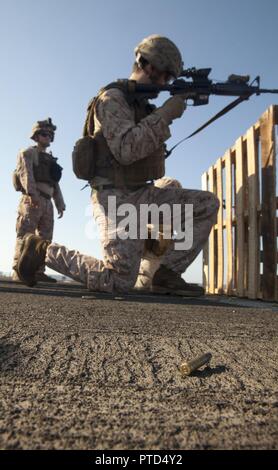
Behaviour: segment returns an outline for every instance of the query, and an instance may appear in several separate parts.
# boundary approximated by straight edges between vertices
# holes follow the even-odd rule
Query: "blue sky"
[[[34,121],[51,116],[58,128],[52,150],[65,170],[61,185],[67,206],[64,218],[55,222],[54,240],[85,253],[100,257],[100,242],[88,236],[91,226],[88,190],[80,191],[83,184],[73,176],[71,166],[71,152],[74,143],[81,135],[87,104],[100,87],[118,78],[129,77],[134,58],[134,47],[145,36],[156,33],[168,36],[177,44],[183,55],[185,66],[212,67],[212,78],[224,80],[232,73],[256,75],[260,74],[263,87],[278,88],[278,26],[278,0],[232,0],[200,0],[196,2],[184,0],[143,0],[139,2],[123,0],[101,2],[94,0],[50,0],[43,2],[32,0],[0,0],[0,55],[1,59],[0,92],[1,111],[0,134],[1,165],[0,178],[1,201],[0,208],[1,225],[0,238],[0,271],[10,271],[15,240],[15,222],[19,195],[12,189],[11,176],[19,149],[30,146],[29,134]],[[266,95],[252,98],[211,126],[198,136],[180,146],[167,161],[167,174],[177,178],[186,188],[201,188],[201,174],[233,144],[237,137],[247,130],[270,104],[278,103],[278,95]],[[188,108],[182,119],[176,121],[172,127],[172,137],[168,142],[169,147],[192,131],[229,102],[229,98],[211,97],[210,104],[204,107]],[[187,280],[201,281],[201,262],[200,257],[188,271]],[[161,103],[168,95],[162,94],[157,103]]]

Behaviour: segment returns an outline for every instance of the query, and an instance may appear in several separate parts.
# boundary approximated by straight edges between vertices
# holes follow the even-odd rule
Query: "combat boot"
[[[21,281],[28,286],[32,287],[37,284],[36,274],[39,269],[45,262],[46,251],[50,241],[42,239],[41,237],[31,234],[26,234],[23,239],[22,251],[17,264],[16,270],[18,274]]]
[[[49,276],[44,273],[43,273],[39,272],[41,273],[36,273],[36,275],[35,277],[37,282],[54,283],[58,282],[57,281],[56,279]]]
[[[152,281],[152,292],[159,294],[168,294],[184,296],[193,297],[198,297],[204,295],[204,289],[200,286],[196,284],[190,284],[184,281],[181,275],[169,269],[162,264],[155,274]]]

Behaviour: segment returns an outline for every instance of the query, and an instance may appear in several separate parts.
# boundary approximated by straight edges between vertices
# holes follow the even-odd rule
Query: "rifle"
[[[243,76],[233,74],[229,76],[227,81],[223,82],[214,82],[208,77],[212,69],[208,68],[197,69],[194,67],[182,71],[180,77],[184,77],[191,80],[185,80],[181,78],[176,79],[173,83],[164,85],[142,84],[135,83],[135,92],[153,95],[157,95],[162,91],[169,91],[172,96],[178,94],[187,95],[187,99],[193,100],[193,106],[208,105],[210,95],[227,96],[237,96],[238,98],[223,109],[207,122],[191,134],[174,146],[171,150],[166,153],[168,157],[173,149],[182,142],[198,133],[214,121],[222,116],[242,102],[249,99],[253,95],[258,95],[266,93],[273,93],[278,94],[278,89],[266,89],[260,88],[260,77],[258,76],[250,83],[250,75]]]

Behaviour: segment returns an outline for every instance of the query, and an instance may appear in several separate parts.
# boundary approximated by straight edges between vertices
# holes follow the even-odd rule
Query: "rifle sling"
[[[246,100],[248,100],[251,95],[252,94],[241,97],[240,97],[235,100],[224,108],[210,119],[204,124],[188,136],[183,139],[173,146],[166,154],[166,158],[168,158],[176,147],[186,140],[194,136],[200,132],[216,120],[224,115],[242,102]]]

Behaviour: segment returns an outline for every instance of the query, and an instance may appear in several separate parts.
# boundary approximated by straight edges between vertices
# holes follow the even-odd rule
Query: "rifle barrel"
[[[276,94],[278,93],[278,89],[259,89],[259,91],[258,89],[259,93],[271,93]]]
[[[250,96],[254,94],[269,93],[276,94],[278,93],[278,89],[262,89],[256,86],[252,86],[247,84],[219,83],[209,84],[195,84],[192,82],[184,82],[184,86],[180,82],[178,86],[174,84],[161,85],[145,84],[140,84],[136,83],[135,88],[135,92],[150,93],[158,93],[162,91],[168,91],[173,94],[191,93],[198,95],[204,95],[235,96]]]

